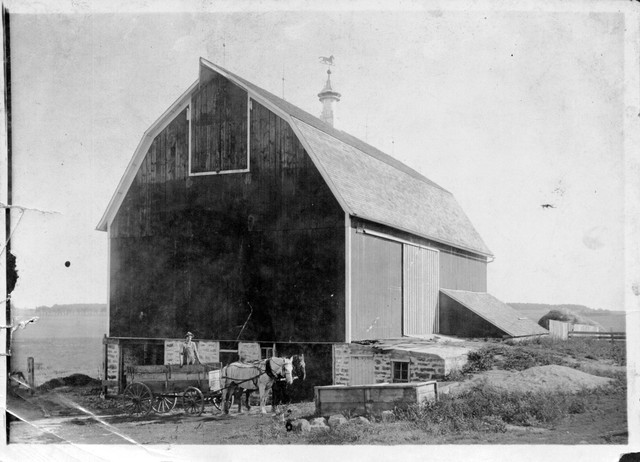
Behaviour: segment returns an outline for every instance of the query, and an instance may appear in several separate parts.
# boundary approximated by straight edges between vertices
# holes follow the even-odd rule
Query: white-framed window
[[[267,359],[273,357],[275,351],[273,347],[261,347],[261,358],[263,359]]]
[[[409,366],[410,366],[409,361],[392,361],[392,383],[404,383],[409,382],[410,375]]]
[[[188,108],[189,130],[189,176],[228,174],[248,172],[250,168],[250,125],[251,99],[247,92],[224,78],[220,77],[208,82],[192,95]]]

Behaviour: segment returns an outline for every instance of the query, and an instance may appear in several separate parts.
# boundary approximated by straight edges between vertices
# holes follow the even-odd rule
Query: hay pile
[[[484,385],[499,390],[517,392],[541,392],[558,391],[574,393],[584,389],[591,389],[609,385],[613,379],[591,375],[569,367],[554,365],[547,365],[534,367],[518,372],[513,372],[501,370],[493,370],[474,375],[472,379],[466,381],[445,386],[440,391],[444,393],[458,394],[479,385]]]

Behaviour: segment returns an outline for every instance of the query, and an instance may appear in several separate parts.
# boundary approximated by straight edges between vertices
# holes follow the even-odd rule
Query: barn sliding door
[[[404,244],[403,249],[403,335],[422,335],[438,332],[439,262],[439,252],[425,248]]]
[[[402,310],[402,244],[389,240],[362,234],[355,234],[352,241],[353,268],[352,303],[352,340],[396,338],[401,336]]]

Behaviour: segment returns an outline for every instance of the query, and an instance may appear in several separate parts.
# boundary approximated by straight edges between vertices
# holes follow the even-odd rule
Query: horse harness
[[[257,387],[257,380],[261,376],[266,374],[270,378],[273,380],[278,380],[279,377],[283,377],[282,375],[282,371],[285,367],[281,367],[281,371],[277,376],[273,371],[271,365],[271,358],[268,358],[265,362],[265,370],[260,372],[259,374],[253,377],[248,378],[238,382],[232,382],[236,386],[246,382],[253,381],[253,385]],[[233,378],[233,377],[225,376],[221,379],[226,379],[237,380]],[[229,388],[234,385],[232,385],[222,388],[223,389]],[[250,366],[253,367],[260,367],[258,366]]]

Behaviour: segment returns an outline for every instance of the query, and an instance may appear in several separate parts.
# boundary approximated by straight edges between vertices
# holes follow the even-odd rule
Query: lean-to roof
[[[517,311],[488,293],[446,289],[440,289],[440,291],[452,299],[473,312],[500,329],[512,337],[522,337],[548,334],[548,331],[529,318],[527,318]]]

